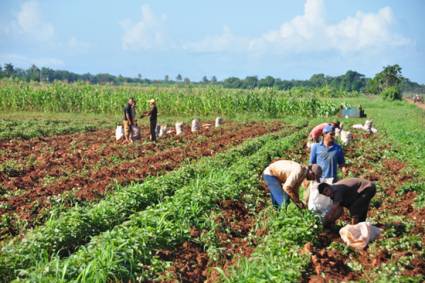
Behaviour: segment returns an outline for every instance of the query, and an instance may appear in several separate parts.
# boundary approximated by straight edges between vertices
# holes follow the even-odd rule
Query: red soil
[[[132,145],[123,145],[115,142],[112,135],[109,131],[101,131],[44,138],[38,138],[27,141],[16,140],[0,142],[0,147],[6,153],[1,155],[0,162],[14,160],[22,169],[17,172],[9,172],[0,175],[0,185],[8,192],[12,192],[10,196],[0,195],[0,202],[4,205],[0,210],[0,216],[6,214],[13,215],[27,222],[30,226],[42,220],[42,216],[46,214],[51,205],[51,197],[60,195],[71,190],[79,201],[94,201],[100,198],[117,183],[124,185],[130,182],[139,182],[148,176],[155,176],[167,171],[173,170],[184,161],[212,155],[230,147],[241,143],[247,139],[273,132],[281,129],[282,125],[278,123],[267,124],[261,123],[251,123],[240,125],[232,123],[220,129],[202,129],[198,134],[191,134],[187,127],[184,131],[184,135],[180,137],[168,136],[159,140],[157,144],[136,143]],[[148,128],[142,128],[142,136],[148,135]],[[34,162],[28,166],[30,162],[28,156]],[[9,231],[12,235],[18,231]]]

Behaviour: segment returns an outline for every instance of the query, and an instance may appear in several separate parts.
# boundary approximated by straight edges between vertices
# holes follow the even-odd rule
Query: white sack
[[[319,193],[318,188],[319,183],[311,181],[310,184],[309,189],[310,191],[308,203],[308,209],[324,217],[326,214],[330,209],[333,203],[333,201],[328,197]]]
[[[132,139],[135,140],[140,139],[140,128],[138,126],[132,125],[131,128],[132,135]]]
[[[368,222],[361,222],[355,225],[351,225],[349,224],[340,229],[339,233],[343,241],[349,246],[355,248],[362,249],[366,247],[368,243],[376,239],[379,235],[382,230],[377,227],[372,225]]]
[[[123,126],[118,126],[116,127],[115,136],[117,141],[121,139],[122,137],[123,139],[124,133]]]
[[[181,135],[182,133],[182,128],[183,124],[182,122],[178,122],[175,124],[176,134],[177,135]]]
[[[220,127],[223,123],[223,118],[220,117],[216,117],[215,122],[215,126],[216,128]]]
[[[198,132],[200,129],[200,123],[199,119],[194,119],[192,122],[191,127],[191,131],[194,132]]]

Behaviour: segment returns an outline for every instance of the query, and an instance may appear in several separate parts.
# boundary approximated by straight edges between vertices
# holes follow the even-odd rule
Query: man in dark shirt
[[[367,180],[359,178],[346,178],[332,185],[325,183],[321,183],[318,187],[319,193],[328,196],[333,200],[333,204],[330,210],[325,217],[325,224],[332,224],[341,216],[343,211],[342,207],[345,207],[349,209],[352,220],[352,224],[356,224],[365,221],[369,207],[370,201],[376,192],[376,188],[375,184]]]
[[[145,112],[143,116],[149,116],[150,122],[150,138],[152,142],[156,142],[156,134],[157,116],[157,110],[156,101],[153,99],[149,100],[149,102],[151,108],[150,111],[146,112]]]
[[[134,98],[130,98],[127,104],[124,108],[123,122],[124,136],[124,142],[128,142],[132,143],[133,142],[132,137],[132,133],[131,126],[135,125],[135,120],[134,111],[135,103],[136,103]]]

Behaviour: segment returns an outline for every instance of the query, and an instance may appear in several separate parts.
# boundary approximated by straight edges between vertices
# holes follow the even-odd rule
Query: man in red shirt
[[[322,123],[318,125],[313,128],[309,135],[309,141],[314,143],[318,143],[320,140],[320,136],[321,138],[323,130],[327,125],[331,125],[335,128],[340,128],[340,122],[338,121],[334,122],[328,123]]]

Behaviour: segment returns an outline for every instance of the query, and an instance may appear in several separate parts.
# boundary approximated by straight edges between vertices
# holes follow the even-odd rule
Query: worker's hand
[[[341,169],[344,176],[346,176],[348,174],[348,170],[346,166],[343,166]]]

